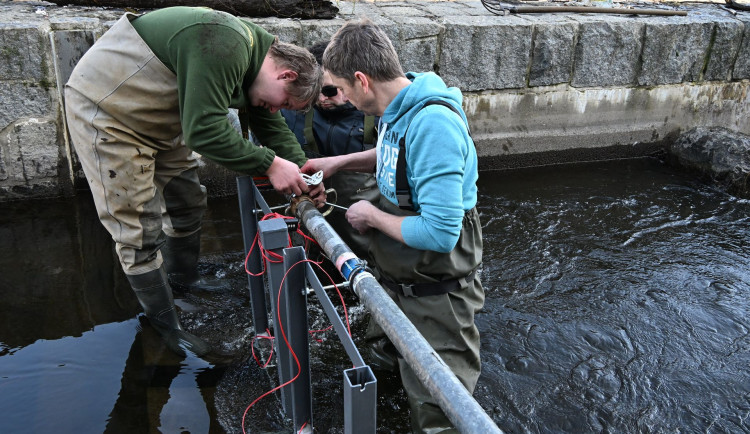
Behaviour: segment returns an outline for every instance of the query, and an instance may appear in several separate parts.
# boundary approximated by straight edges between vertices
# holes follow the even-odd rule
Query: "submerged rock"
[[[713,182],[720,185],[730,193],[745,197],[750,197],[750,136],[734,131],[717,127],[698,127],[685,132],[671,145],[670,154],[672,162],[689,170],[697,172]]]

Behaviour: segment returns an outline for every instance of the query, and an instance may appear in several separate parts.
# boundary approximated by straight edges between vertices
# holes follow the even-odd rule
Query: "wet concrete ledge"
[[[466,93],[464,103],[484,168],[531,166],[563,162],[641,156],[667,148],[683,132],[695,127],[721,127],[750,135],[748,92],[750,85],[750,13],[730,11],[717,4],[641,5],[634,6],[686,10],[689,15],[665,17],[600,14],[538,14],[494,16],[477,1],[364,1],[338,2],[340,17],[332,20],[259,19],[255,20],[283,40],[305,46],[333,34],[345,20],[365,15],[384,27],[393,40],[406,70],[433,70]],[[122,10],[79,7],[60,7],[44,2],[0,1],[0,201],[73,195],[87,185],[65,133],[61,88],[81,54],[122,15]],[[212,195],[233,194],[236,174],[205,161],[201,177]]]

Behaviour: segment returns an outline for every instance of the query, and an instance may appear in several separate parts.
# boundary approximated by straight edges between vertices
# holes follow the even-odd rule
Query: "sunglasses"
[[[326,97],[330,98],[336,96],[338,93],[338,88],[334,86],[329,85],[327,86],[323,86],[321,90],[321,94]]]

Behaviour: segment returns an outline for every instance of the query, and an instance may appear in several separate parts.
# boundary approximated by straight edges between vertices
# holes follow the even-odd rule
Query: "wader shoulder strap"
[[[314,109],[310,109],[306,114],[305,119],[305,124],[303,132],[306,142],[305,150],[311,151],[319,155],[319,152],[316,140],[313,131]]]
[[[399,141],[399,151],[396,168],[396,183],[395,188],[398,205],[401,209],[412,210],[414,209],[413,203],[407,177],[406,164],[406,158],[405,139],[410,123]],[[448,108],[462,118],[460,112],[453,105],[441,100],[433,100],[427,102],[422,108],[432,105],[441,105]],[[470,136],[471,134],[468,124],[466,124]]]
[[[374,133],[375,131],[375,116],[365,115],[364,120],[364,131],[363,144],[365,148],[368,145],[373,145],[376,137]]]

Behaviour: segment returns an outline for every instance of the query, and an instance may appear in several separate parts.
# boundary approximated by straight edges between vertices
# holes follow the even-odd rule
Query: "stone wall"
[[[305,46],[333,34],[345,20],[365,15],[383,27],[391,37],[406,70],[436,70],[448,84],[461,88],[483,168],[546,164],[563,161],[601,159],[643,155],[663,148],[682,132],[698,126],[719,126],[750,135],[748,95],[750,84],[750,13],[734,13],[716,4],[680,4],[679,9],[688,11],[687,17],[604,14],[535,14],[494,16],[477,1],[360,1],[337,3],[341,13],[336,20],[298,20],[267,18],[255,20],[283,40]],[[122,11],[17,1],[0,1],[0,201],[70,195],[86,185],[66,136],[61,88],[79,57],[121,15]],[[235,174],[206,161],[201,176],[213,195],[233,192]],[[673,7],[648,4],[636,7]]]

